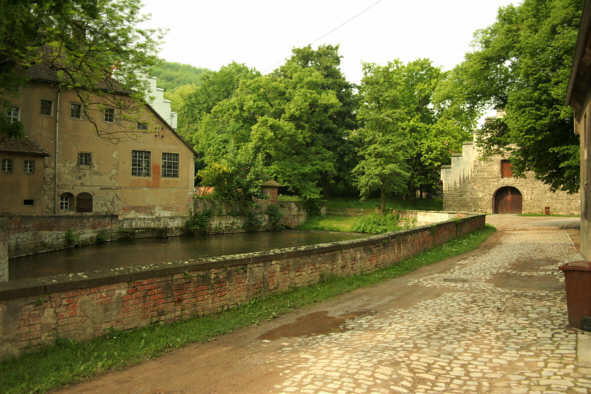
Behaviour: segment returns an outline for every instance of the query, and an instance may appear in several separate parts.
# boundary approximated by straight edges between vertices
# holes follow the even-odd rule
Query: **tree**
[[[184,85],[194,85],[198,84],[203,74],[211,71],[207,69],[195,67],[191,65],[165,61],[162,61],[152,67],[149,75],[156,77],[158,81],[158,86],[162,88],[167,92],[170,92]]]
[[[380,208],[382,213],[385,213],[385,199],[388,194],[401,193],[406,190],[410,174],[408,163],[410,155],[407,137],[401,127],[406,117],[402,103],[401,97],[404,93],[404,83],[401,72],[403,65],[398,61],[394,61],[385,66],[379,66],[372,64],[363,64],[363,76],[360,88],[360,105],[357,116],[362,128],[351,132],[351,139],[358,144],[358,151],[359,161],[353,170],[354,181],[363,198],[369,197],[372,192],[379,191],[381,203]]]
[[[146,19],[140,14],[141,0],[0,0],[0,96],[6,97],[17,92],[27,81],[27,71],[31,66],[42,65],[57,73],[62,88],[75,89],[83,100],[87,97],[85,91],[105,96],[105,90],[125,91],[132,97],[143,99],[146,86],[143,77],[157,61],[155,54],[159,31],[149,29],[142,29],[137,26]]]
[[[563,104],[570,73],[583,2],[579,0],[526,0],[520,5],[500,8],[495,24],[476,33],[476,51],[466,54],[466,60],[461,66],[461,77],[458,81],[466,92],[462,99],[472,107],[482,107],[490,105],[505,112],[504,118],[490,121],[479,131],[478,142],[488,154],[501,152],[509,155],[516,176],[522,175],[527,171],[534,171],[535,175],[554,190],[561,189],[571,192],[577,191],[579,186],[579,158],[578,137],[573,133],[572,114],[570,108]]]
[[[248,152],[252,158],[242,161],[264,177],[274,178],[290,190],[306,199],[314,199],[322,196],[324,180],[336,177],[339,158],[339,145],[349,144],[345,137],[346,120],[351,121],[352,113],[347,115],[342,109],[344,104],[338,96],[347,97],[349,86],[336,68],[340,59],[334,47],[320,47],[317,52],[305,47],[302,52],[296,49],[293,56],[279,69],[268,75],[242,79],[230,97],[217,102],[209,111],[205,105],[195,136],[196,149],[202,155],[205,166],[202,174],[207,174],[209,168],[222,162],[231,164],[230,157],[237,156],[239,152]],[[255,163],[261,164],[263,170],[259,173]],[[225,174],[238,173],[232,167]],[[257,182],[267,180],[261,178]]]

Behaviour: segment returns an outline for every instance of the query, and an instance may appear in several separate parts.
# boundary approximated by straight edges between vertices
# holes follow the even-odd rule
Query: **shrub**
[[[106,243],[107,236],[107,232],[105,230],[101,230],[97,233],[96,238],[96,244],[102,244]]]
[[[243,211],[245,219],[243,227],[247,232],[252,232],[257,231],[261,227],[262,223],[258,215],[257,209],[252,207]]]
[[[68,229],[65,233],[64,238],[67,246],[78,246],[79,244],[79,235],[75,233],[70,229]]]
[[[282,230],[284,226],[280,222],[284,215],[279,206],[275,204],[272,204],[267,207],[265,212],[268,216],[269,220],[269,225],[272,231],[278,231]]]
[[[208,230],[209,224],[212,214],[210,209],[206,209],[201,212],[192,214],[190,218],[186,221],[185,226],[186,232],[190,234],[198,233],[201,234],[206,234]]]
[[[352,227],[352,231],[356,232],[377,234],[382,233],[396,231],[400,230],[399,221],[399,216],[390,214],[387,215],[373,214],[366,216],[360,217]]]

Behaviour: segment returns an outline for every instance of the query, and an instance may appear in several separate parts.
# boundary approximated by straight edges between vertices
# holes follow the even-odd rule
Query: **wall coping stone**
[[[377,244],[435,227],[442,226],[453,223],[457,225],[485,215],[469,213],[466,217],[453,219],[433,224],[416,227],[412,229],[376,235],[371,235],[365,238],[302,246],[239,254],[167,262],[145,265],[138,264],[133,266],[114,268],[109,270],[63,274],[38,278],[16,280],[0,283],[0,301],[24,297],[34,297],[52,293],[76,290],[124,282],[130,282],[158,277],[164,277],[191,271],[206,271],[216,268],[222,268],[240,265],[261,263],[289,257],[314,255]]]

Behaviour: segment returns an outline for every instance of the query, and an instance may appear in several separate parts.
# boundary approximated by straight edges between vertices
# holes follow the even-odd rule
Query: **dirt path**
[[[89,382],[68,388],[63,392],[219,393],[314,392],[463,392],[467,391],[520,392],[540,390],[586,392],[591,389],[591,369],[575,366],[575,334],[567,325],[563,285],[557,267],[560,263],[580,258],[568,233],[560,227],[577,227],[573,220],[561,218],[523,218],[516,216],[496,215],[487,219],[500,229],[478,250],[422,269],[409,275],[349,293],[254,327],[246,328],[204,344],[196,344],[125,370],[107,374]]]

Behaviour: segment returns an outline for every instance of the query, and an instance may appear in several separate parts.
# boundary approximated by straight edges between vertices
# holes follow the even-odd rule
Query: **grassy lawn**
[[[329,215],[320,217],[318,216],[313,216],[307,219],[305,223],[297,227],[298,230],[313,230],[328,231],[351,232],[356,232],[373,234],[377,234],[402,230],[404,227],[399,221],[397,216],[373,214],[355,217],[347,216],[333,216]]]
[[[410,200],[391,199],[386,201],[386,208],[401,210],[443,210],[442,200],[438,199]],[[362,200],[356,199],[334,198],[326,201],[326,205],[327,209],[336,209],[355,208],[372,209],[380,206],[380,202],[379,199],[372,199]]]
[[[254,324],[277,317],[299,307],[322,301],[358,288],[375,284],[384,280],[398,277],[422,267],[475,249],[496,230],[488,225],[486,228],[427,251],[392,266],[369,273],[342,278],[336,277],[325,278],[322,283],[259,299],[214,315],[194,318],[186,321],[169,324],[156,325],[122,332],[115,331],[105,336],[85,342],[73,342],[66,340],[59,340],[55,345],[44,350],[0,363],[0,393],[18,393],[45,392],[64,385],[81,381],[105,371],[117,369],[159,356],[161,354],[195,342],[202,342],[216,336],[230,332],[238,328]]]

